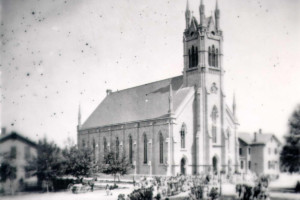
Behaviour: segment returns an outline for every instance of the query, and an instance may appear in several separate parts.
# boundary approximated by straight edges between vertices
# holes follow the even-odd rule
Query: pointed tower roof
[[[233,100],[232,109],[234,117],[236,117],[236,104],[235,93],[233,93]]]
[[[79,102],[78,113],[78,127],[82,126],[81,125],[81,106]]]
[[[186,5],[186,11],[190,10],[189,9],[189,0],[187,0]]]
[[[219,9],[218,4],[218,0],[216,0],[216,5],[215,10],[218,10]]]

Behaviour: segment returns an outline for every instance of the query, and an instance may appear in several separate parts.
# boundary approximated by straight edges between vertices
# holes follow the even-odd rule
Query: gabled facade
[[[5,135],[4,136],[3,132],[0,138],[0,165],[4,159],[9,159],[9,163],[16,168],[16,178],[12,183],[8,180],[3,184],[5,192],[10,192],[11,190],[18,191],[22,189],[29,180],[31,185],[37,183],[37,176],[32,177],[31,174],[26,173],[25,166],[29,165],[28,164],[28,160],[32,158],[37,156],[37,144],[28,139],[22,136],[15,132]]]
[[[215,9],[214,16],[206,17],[202,1],[199,8],[200,16],[199,22],[191,14],[188,3],[185,14],[186,26],[183,34],[184,60],[183,74],[180,76],[135,87],[115,92],[108,91],[108,95],[82,125],[79,116],[78,135],[78,145],[82,148],[89,146],[94,150],[95,159],[100,162],[107,150],[123,151],[135,166],[135,170],[131,173],[154,175],[197,174],[204,172],[218,172],[222,170],[232,173],[238,165],[238,150],[237,131],[238,123],[235,116],[235,102],[231,110],[225,103],[225,98],[223,81],[224,71],[222,62],[223,52],[222,46],[223,40],[223,34],[220,28],[220,11],[217,4]]]
[[[239,133],[239,149],[240,165],[240,169],[242,173],[254,172],[258,175],[263,174],[267,174],[274,175],[279,174],[280,170],[280,159],[281,143],[274,134],[266,134],[268,133],[263,134],[260,129],[259,133],[254,132],[254,136],[248,133]]]

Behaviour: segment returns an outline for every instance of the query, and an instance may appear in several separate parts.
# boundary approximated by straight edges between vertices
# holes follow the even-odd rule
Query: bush
[[[125,195],[123,194],[119,194],[118,196],[118,200],[125,200]]]
[[[119,188],[117,187],[119,186],[115,184],[111,186],[109,186],[110,191],[111,190]]]
[[[214,187],[212,187],[210,192],[209,195],[211,198],[213,200],[217,199],[219,195],[218,193],[218,189]]]
[[[296,187],[295,188],[295,192],[298,193],[300,192],[300,181],[297,181]]]
[[[130,194],[128,195],[130,199],[131,200],[139,200],[143,199],[144,200],[152,200],[153,196],[153,187],[149,187],[151,188],[143,188],[135,190]]]

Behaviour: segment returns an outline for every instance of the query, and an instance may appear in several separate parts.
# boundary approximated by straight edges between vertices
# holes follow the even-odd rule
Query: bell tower
[[[220,11],[218,7],[218,2],[216,2],[216,7],[213,15],[208,17],[205,16],[205,7],[202,0],[201,0],[199,8],[200,20],[200,24],[198,21],[191,13],[188,2],[188,0],[185,13],[186,23],[186,27],[183,34],[184,58],[184,68],[183,72],[184,78],[184,82],[185,86],[201,85],[199,81],[200,81],[199,73],[200,73],[202,68],[209,69],[216,69],[221,70],[222,48],[222,42],[223,38],[221,29],[220,28]]]
[[[225,107],[224,100],[225,96],[223,90],[223,76],[224,72],[222,66],[222,52],[223,34],[220,28],[220,12],[217,1],[214,13],[210,16],[206,17],[205,12],[205,8],[203,0],[201,0],[199,8],[199,24],[197,18],[192,15],[187,3],[186,14],[186,27],[183,34],[184,64],[183,75],[184,87],[195,87],[195,115],[197,131],[195,134],[195,162],[198,167],[195,171],[207,171],[209,166],[213,164],[212,160],[218,161],[216,165],[220,168],[224,165],[226,159],[224,154],[225,150],[222,146],[224,145],[224,119]]]

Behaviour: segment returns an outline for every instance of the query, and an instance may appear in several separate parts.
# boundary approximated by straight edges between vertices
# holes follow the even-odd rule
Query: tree
[[[3,154],[2,156],[3,158],[1,163],[0,164],[0,182],[6,182],[8,179],[10,182],[11,194],[14,194],[14,187],[11,185],[13,185],[13,181],[17,178],[17,169],[13,164],[13,156],[12,156],[8,154]]]
[[[291,173],[294,172],[300,172],[300,105],[298,105],[296,109],[293,113],[289,120],[289,132],[287,136],[285,138],[286,141],[281,152],[280,158],[281,160],[281,165],[284,171],[287,171]]]
[[[44,181],[46,184],[47,193],[49,190],[49,186],[52,180],[57,177],[63,174],[63,160],[61,152],[61,149],[53,142],[48,142],[47,139],[43,139],[38,142],[37,153],[37,157],[34,157],[30,160],[28,160],[28,164],[25,168],[27,172],[31,172],[33,174],[37,175],[40,186]]]
[[[108,151],[104,156],[103,162],[100,165],[100,170],[101,172],[106,174],[110,174],[114,176],[114,182],[115,184],[115,179],[117,174],[124,175],[128,173],[128,172],[132,167],[125,155],[124,153],[120,159],[117,153],[113,151]]]
[[[84,176],[89,176],[95,173],[96,172],[96,168],[97,166],[93,159],[92,152],[92,150],[88,148],[79,149],[76,145],[72,145],[74,146],[67,147],[64,149],[62,153],[64,158],[64,165],[63,163],[64,171],[64,175],[70,175],[74,176],[78,178]]]

